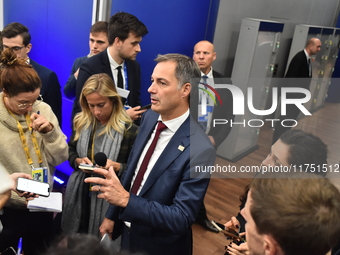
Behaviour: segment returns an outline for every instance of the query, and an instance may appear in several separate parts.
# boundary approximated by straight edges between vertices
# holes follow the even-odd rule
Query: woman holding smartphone
[[[73,133],[69,143],[69,161],[74,170],[69,180],[66,192],[62,220],[62,229],[66,234],[79,233],[87,233],[99,236],[99,229],[109,204],[104,200],[97,198],[96,192],[91,192],[89,184],[84,183],[84,179],[92,175],[92,171],[78,168],[80,164],[85,164],[94,165],[95,156],[98,152],[102,152],[107,156],[107,160],[103,167],[107,170],[111,165],[119,178],[125,169],[127,160],[131,149],[136,137],[138,129],[133,123],[131,119],[126,113],[113,81],[107,74],[102,73],[93,75],[87,80],[83,87],[80,99],[80,104],[83,110],[75,118],[73,123],[74,127]]]
[[[10,174],[17,172],[32,175],[33,170],[37,171],[44,170],[47,174],[47,181],[51,186],[53,183],[54,167],[67,160],[68,155],[66,137],[62,132],[59,126],[58,120],[48,104],[44,103],[40,95],[41,87],[41,80],[31,65],[27,64],[25,59],[17,58],[11,48],[2,52],[0,61],[1,65],[0,70],[0,87],[2,91],[0,94],[0,132],[1,136],[0,151],[0,162]],[[52,235],[52,229],[53,213],[42,212],[32,213],[29,212],[25,198],[12,191],[10,197],[3,207],[3,213],[0,217],[3,226],[3,230],[0,234],[0,252],[9,246],[16,246],[20,237],[23,237],[23,248],[26,255],[36,254],[42,250],[48,241],[48,237]]]

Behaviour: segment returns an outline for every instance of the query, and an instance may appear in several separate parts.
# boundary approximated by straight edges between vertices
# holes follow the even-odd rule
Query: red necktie
[[[157,143],[159,137],[161,132],[168,127],[160,121],[159,120],[155,135],[149,148],[143,160],[139,170],[135,179],[133,185],[131,189],[131,193],[136,194],[140,186],[142,181],[148,165],[151,157],[153,153]]]

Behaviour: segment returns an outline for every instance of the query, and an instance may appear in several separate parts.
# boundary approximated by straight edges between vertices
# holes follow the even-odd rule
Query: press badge
[[[202,106],[202,105],[197,106],[199,107],[198,112],[199,113],[198,116],[198,121],[201,122],[208,122],[208,117],[209,113],[212,113],[213,112],[213,108],[215,107],[207,105],[206,104],[205,111],[204,110]]]
[[[33,168],[32,171],[32,176],[33,180],[35,180],[41,182],[46,182],[47,184],[48,180],[48,171],[47,167],[42,167],[38,168]]]

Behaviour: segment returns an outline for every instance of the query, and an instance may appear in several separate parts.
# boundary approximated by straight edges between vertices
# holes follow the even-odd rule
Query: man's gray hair
[[[155,60],[157,63],[169,61],[173,61],[173,62],[177,63],[177,65],[175,71],[175,75],[178,81],[179,81],[178,88],[179,90],[185,83],[190,83],[190,79],[195,78],[200,78],[201,76],[201,72],[196,62],[191,58],[187,56],[180,54],[173,53],[171,54],[167,54],[163,55],[159,54]]]

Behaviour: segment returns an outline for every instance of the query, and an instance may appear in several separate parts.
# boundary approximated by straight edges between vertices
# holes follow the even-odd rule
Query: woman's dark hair
[[[24,92],[33,92],[41,88],[41,81],[38,75],[31,65],[27,64],[25,59],[17,58],[15,54],[11,49],[6,49],[1,53],[0,62],[0,88],[6,92],[9,97],[12,97]]]

